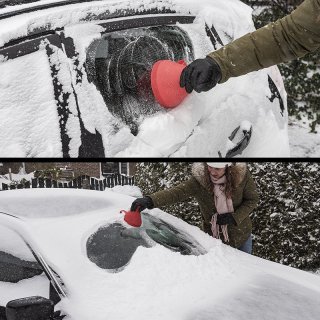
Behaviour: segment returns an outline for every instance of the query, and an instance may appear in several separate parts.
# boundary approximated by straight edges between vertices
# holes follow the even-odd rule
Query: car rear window
[[[93,41],[90,45],[87,51],[86,66],[86,70],[89,82],[93,82],[102,95],[108,109],[114,115],[130,126],[132,133],[135,134],[137,123],[142,114],[146,115],[154,113],[162,109],[156,102],[152,93],[150,77],[152,67],[155,62],[159,60],[169,60],[176,61],[183,60],[189,63],[194,60],[194,54],[191,41],[187,33],[177,26],[155,26],[150,27],[131,29],[123,31],[119,31],[103,34],[101,38]]]
[[[208,252],[190,235],[185,233],[166,222],[158,218],[152,216],[146,213],[142,213],[142,219],[143,223],[140,228],[132,228],[125,224],[117,223],[101,227],[87,239],[87,255],[89,259],[99,267],[114,272],[118,272],[124,269],[125,266],[128,265],[133,255],[139,246],[150,248],[158,244],[163,246],[174,252],[179,252],[184,255],[200,255]]]

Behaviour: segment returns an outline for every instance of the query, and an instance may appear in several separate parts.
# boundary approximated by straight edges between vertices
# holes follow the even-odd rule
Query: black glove
[[[140,212],[147,208],[148,209],[152,209],[154,206],[152,199],[149,197],[145,197],[143,198],[139,198],[134,201],[131,206],[131,211],[136,211],[138,207],[138,209]]]
[[[191,93],[193,89],[199,93],[203,91],[207,91],[211,89],[220,81],[222,76],[221,74],[221,70],[218,64],[210,57],[207,57],[203,59],[197,59],[190,64],[182,71],[180,79],[180,87],[184,87],[188,93]]]
[[[217,224],[220,225],[229,225],[231,224],[236,225],[236,222],[232,214],[233,213],[225,213],[223,214],[218,214],[217,217]]]

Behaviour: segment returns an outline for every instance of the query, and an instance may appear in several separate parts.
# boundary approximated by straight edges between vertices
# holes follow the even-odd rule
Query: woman
[[[138,208],[141,211],[147,208],[151,209],[155,207],[160,207],[173,204],[185,200],[190,197],[195,197],[199,204],[203,222],[203,230],[216,238],[220,239],[225,243],[240,250],[248,253],[252,253],[252,224],[249,215],[257,205],[258,201],[258,196],[255,184],[245,163],[236,163],[210,162],[208,163],[195,163],[192,168],[192,177],[188,180],[172,188],[154,193],[146,197],[137,199],[132,203],[131,210],[134,211]]]

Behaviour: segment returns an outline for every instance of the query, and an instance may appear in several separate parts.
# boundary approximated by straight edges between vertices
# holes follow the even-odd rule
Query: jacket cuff
[[[226,70],[227,70],[223,63],[223,62],[220,56],[222,53],[223,48],[222,48],[218,50],[210,53],[206,56],[209,58],[213,59],[218,66],[219,66],[221,73],[221,78],[219,82],[217,83],[221,84],[227,81],[230,77],[227,72]]]

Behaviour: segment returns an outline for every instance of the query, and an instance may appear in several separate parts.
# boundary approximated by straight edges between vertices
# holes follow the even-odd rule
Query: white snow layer
[[[110,189],[111,191],[126,195],[138,198],[143,196],[141,191],[139,187],[135,186],[130,186],[128,185],[122,186],[119,185],[109,189],[106,189],[108,193]]]
[[[57,111],[57,107],[54,99],[51,73],[47,57],[45,51],[41,50],[32,54],[2,63],[0,63],[0,108],[1,112],[0,121],[0,157],[21,157],[62,156],[61,150],[60,133]]]
[[[27,279],[22,280],[17,283],[12,283],[0,282],[0,305],[5,306],[9,301],[17,299],[22,298],[33,296],[41,296],[49,299],[49,281],[43,273],[42,275]]]
[[[206,93],[191,93],[179,107],[169,111],[164,109],[150,116],[142,116],[138,135],[133,135],[127,126],[109,112],[100,93],[94,85],[84,75],[82,83],[75,83],[76,73],[64,54],[54,56],[60,59],[62,67],[59,76],[67,92],[71,92],[71,78],[79,103],[80,112],[86,129],[93,134],[96,130],[101,134],[106,157],[133,157],[146,156],[163,157],[208,156],[217,157],[219,151],[225,155],[229,134],[244,121],[252,123],[253,127],[251,142],[241,156],[247,157],[274,156],[289,156],[289,144],[287,130],[287,111],[281,116],[277,99],[272,104],[268,99],[271,95],[268,83],[268,73],[278,86],[283,98],[285,93],[279,71],[274,67],[230,80]],[[108,10],[112,13],[119,9],[134,9],[171,8],[182,14],[191,14],[197,16],[193,25],[178,25],[187,32],[192,40],[196,58],[201,58],[214,49],[205,32],[205,21],[209,26],[214,25],[223,42],[226,43],[254,29],[250,8],[238,0],[203,0],[199,1],[187,0],[162,1],[146,0],[144,1],[97,1],[72,5],[25,14],[0,21],[0,46],[14,38],[23,36],[44,25],[51,29],[65,27],[66,36],[72,36],[79,54],[80,69],[85,61],[85,51],[93,40],[100,36],[101,28],[92,22],[82,22],[90,14],[99,14]],[[0,155],[11,156],[62,156],[57,110],[54,102],[48,62],[42,51],[26,57],[0,63],[0,110],[2,115],[0,123],[0,132],[1,138]],[[67,122],[67,133],[71,139],[69,147],[71,157],[77,157],[81,141],[78,115],[75,99],[70,96],[69,105],[71,115]]]
[[[129,208],[134,198],[111,192],[100,192],[80,190],[59,190],[21,190],[0,193],[0,210],[6,193],[14,194],[5,202],[14,202],[16,196],[25,204],[19,213],[23,216],[28,216],[31,207],[50,207],[59,196],[71,198],[68,204],[60,201],[61,211],[54,207],[43,216],[39,210],[37,218],[26,218],[25,229],[28,230],[47,262],[59,273],[65,284],[69,295],[56,306],[68,314],[67,319],[87,320],[93,317],[97,320],[125,320],[129,318],[135,320],[163,320],[206,320],[218,318],[225,320],[249,320],[262,319],[285,320],[316,320],[320,310],[320,278],[315,275],[267,261],[241,252],[223,244],[191,225],[158,209],[151,210],[149,213],[164,220],[190,235],[209,251],[206,255],[194,256],[185,256],[158,245],[151,248],[138,247],[129,264],[119,273],[111,273],[96,266],[86,257],[86,244],[88,237],[100,227],[113,222],[124,223],[120,210]],[[62,212],[73,212],[82,205],[94,207],[96,202],[105,202],[104,208],[72,215],[62,216]],[[34,203],[28,201],[33,195]],[[9,296],[4,293],[2,300]]]

